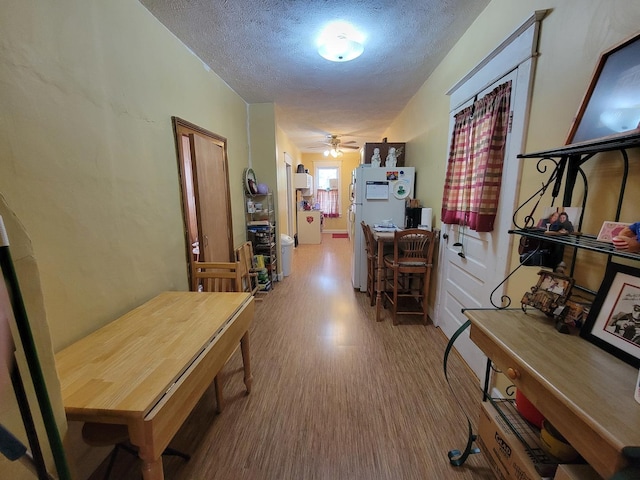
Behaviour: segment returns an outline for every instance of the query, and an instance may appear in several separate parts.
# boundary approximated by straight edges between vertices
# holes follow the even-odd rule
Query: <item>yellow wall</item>
[[[278,234],[290,234],[292,238],[295,233],[296,195],[296,191],[293,185],[293,178],[295,174],[297,166],[300,162],[301,154],[298,148],[292,144],[288,137],[282,129],[277,126],[276,137],[277,150],[276,158],[277,180],[278,189],[277,193],[278,209],[278,213],[277,228]],[[287,179],[285,159],[285,152],[290,157],[291,165],[291,184],[292,198],[289,207],[292,212],[292,231],[287,233]],[[277,268],[281,271],[282,264]],[[280,252],[280,246],[278,251]]]
[[[35,0],[5,0],[0,17],[0,191],[9,206],[2,213],[14,210],[24,229],[8,225],[9,238],[39,264],[40,283],[35,269],[21,269],[21,279],[28,296],[27,309],[41,337],[40,348],[47,378],[56,377],[50,354],[164,290],[187,289],[185,252],[176,155],[170,118],[175,115],[227,138],[235,241],[245,240],[241,173],[249,164],[249,134],[246,124],[251,124],[252,164],[282,202],[284,151],[311,169],[316,157],[301,155],[278,128],[272,105],[250,107],[170,33],[135,0],[39,2]],[[530,151],[562,145],[600,52],[638,30],[640,10],[632,0],[550,0],[536,3],[535,8],[553,8],[542,27],[527,146]],[[448,90],[533,12],[531,2],[493,0],[384,134],[390,139],[407,142],[407,164],[418,167],[417,193],[424,205],[432,206],[438,219],[448,142]],[[343,158],[343,193],[358,159]],[[326,229],[345,230],[348,201],[345,191],[342,217]],[[602,181],[592,186],[601,199],[610,195],[611,186]],[[603,176],[609,175],[609,165],[599,161],[588,168]],[[623,211],[623,220],[636,221],[635,201]],[[522,184],[523,197],[540,183],[535,180]],[[16,411],[0,412],[2,424]],[[13,478],[32,478],[20,469]],[[55,399],[56,414],[62,418],[59,399]],[[0,456],[0,470],[6,472],[6,461]],[[39,282],[44,300],[38,308]],[[51,345],[47,344],[47,330],[51,331]],[[50,384],[54,397],[58,387]]]
[[[626,0],[550,0],[543,2],[514,2],[507,0],[493,0],[441,63],[385,133],[390,139],[407,142],[407,163],[418,168],[416,192],[424,205],[433,207],[437,226],[440,220],[440,209],[448,150],[449,98],[445,93],[496,47],[537,9],[553,9],[542,22],[539,51],[535,76],[526,151],[535,151],[563,145],[574,116],[577,111],[601,52],[637,32],[640,24],[640,9],[636,3]],[[609,204],[617,192],[610,181],[614,174],[611,163],[595,162],[586,166],[588,171],[595,170],[600,179],[594,178],[589,186],[599,194],[590,193],[591,203],[586,207],[592,220],[585,219],[584,231],[596,233],[604,219],[610,220],[611,210],[603,211],[602,203]],[[544,177],[535,172],[533,160],[525,164],[520,193],[521,199],[529,197],[541,184]],[[509,293],[518,300],[523,292],[537,281],[536,275],[528,269],[521,269],[520,275],[513,278],[509,286]],[[629,191],[622,221],[636,221],[638,215],[633,191]],[[590,281],[592,289],[597,289],[602,276],[601,270]],[[639,173],[636,168],[630,181],[637,184]],[[576,195],[574,205],[581,200]]]
[[[247,104],[157,21],[140,3],[134,0],[49,2],[8,0],[3,3],[0,18],[0,153],[0,193],[20,220],[32,242],[33,255],[38,264],[47,320],[54,352],[165,290],[184,290],[188,288],[178,172],[171,117],[178,116],[227,138],[232,199],[242,199],[241,172],[248,165]],[[234,239],[244,239],[243,202],[233,202]],[[47,376],[55,376],[49,347],[49,354],[43,357]],[[38,284],[38,277],[21,278],[27,291]],[[5,472],[4,457],[0,457],[0,470]],[[45,315],[34,317],[33,322],[44,321]],[[11,241],[19,232],[8,230]],[[15,479],[25,472],[19,465]]]
[[[341,180],[340,184],[341,192],[341,215],[337,218],[324,218],[324,232],[347,232],[347,218],[350,199],[348,194],[352,171],[360,164],[360,154],[357,152],[344,152],[342,156],[336,159],[330,157],[326,157],[321,153],[306,153],[302,154],[302,162],[309,171],[310,174],[314,176],[315,183],[315,164],[319,162],[339,162],[341,166],[340,170]]]

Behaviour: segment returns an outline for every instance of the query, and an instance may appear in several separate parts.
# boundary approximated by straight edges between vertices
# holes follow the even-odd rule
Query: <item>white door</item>
[[[501,297],[505,289],[501,283],[506,278],[513,238],[507,233],[512,224],[512,215],[515,210],[520,180],[520,161],[515,157],[524,149],[530,94],[538,41],[539,22],[544,16],[544,12],[537,12],[529,20],[480,64],[477,68],[450,91],[452,108],[449,139],[453,128],[453,117],[458,111],[491,91],[497,86],[511,80],[512,86],[510,107],[511,111],[510,127],[505,148],[505,156],[499,204],[494,232],[477,233],[456,225],[442,225],[439,255],[438,289],[434,322],[450,338],[467,320],[461,310],[475,308],[491,308],[501,305]],[[470,339],[468,329],[456,339],[455,347],[483,383],[485,374],[486,358]],[[461,242],[462,247],[453,245]],[[464,248],[464,255],[459,255]]]
[[[507,232],[511,226],[511,219],[515,203],[519,171],[516,156],[520,152],[520,148],[513,148],[510,132],[508,133],[505,148],[505,157],[499,205],[494,230],[490,232],[477,232],[460,225],[442,225],[442,237],[440,245],[440,259],[441,281],[437,315],[438,323],[449,339],[466,320],[462,312],[464,308],[491,307],[491,293],[505,277],[508,263],[507,253],[510,249],[511,236]],[[486,358],[479,349],[473,344],[465,331],[456,342],[456,347],[479,378],[483,380]],[[513,110],[513,98],[517,89],[515,71],[508,75],[486,89],[461,107],[465,108],[474,101],[481,98],[499,85],[512,80],[512,90],[510,104]],[[495,301],[499,304],[502,290],[498,290],[494,295]]]

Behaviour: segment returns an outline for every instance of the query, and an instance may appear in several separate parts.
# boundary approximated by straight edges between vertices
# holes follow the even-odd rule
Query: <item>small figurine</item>
[[[371,158],[371,166],[374,167],[380,167],[381,165],[381,161],[380,152],[379,148],[375,148],[373,154]]]
[[[396,167],[397,159],[396,154],[396,150],[394,147],[390,147],[386,159],[385,163],[385,167]]]
[[[637,222],[623,228],[617,236],[613,237],[612,241],[614,246],[618,250],[622,250],[630,252],[640,252],[640,222]]]

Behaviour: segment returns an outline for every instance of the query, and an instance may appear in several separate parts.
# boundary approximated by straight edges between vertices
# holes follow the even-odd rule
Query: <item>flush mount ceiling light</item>
[[[327,26],[318,39],[318,52],[325,59],[336,62],[344,62],[352,60],[360,56],[364,52],[363,39],[363,35],[359,33],[348,23],[340,22]]]

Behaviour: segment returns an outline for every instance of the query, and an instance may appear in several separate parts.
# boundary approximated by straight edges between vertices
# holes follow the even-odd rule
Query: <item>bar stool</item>
[[[393,326],[398,324],[397,314],[418,315],[423,316],[423,323],[427,325],[428,299],[433,255],[435,242],[438,237],[438,232],[419,229],[408,229],[401,231],[396,231],[394,235],[394,250],[392,255],[385,255],[384,260],[385,273],[383,298],[385,309],[387,304],[391,304],[392,310]]]
[[[376,276],[377,256],[376,242],[375,242],[369,225],[362,221],[361,224],[365,241],[365,248],[367,256],[367,285],[366,292],[370,297],[370,304],[372,307],[375,303],[376,296],[375,285]]]

